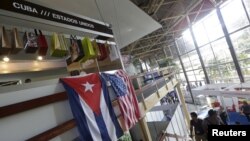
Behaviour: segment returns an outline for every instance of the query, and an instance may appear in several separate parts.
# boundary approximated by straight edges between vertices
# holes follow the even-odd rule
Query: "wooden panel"
[[[98,64],[101,70],[102,71],[104,70],[102,69],[113,70],[121,68],[121,64],[119,59],[112,61],[111,61],[109,57],[107,58],[106,59],[102,61],[98,61]],[[83,64],[83,67],[82,64],[78,62],[73,63],[68,66],[67,65],[67,69],[68,71],[79,70],[84,70],[86,71],[92,69],[97,69],[97,65],[95,61],[92,61],[94,62],[88,65],[84,65],[86,66],[85,68]]]
[[[63,124],[57,126],[40,134],[27,140],[28,141],[46,141],[51,139],[71,129],[75,127],[76,125],[76,123],[74,119],[72,119],[68,121],[63,123]]]
[[[172,86],[172,82],[170,80],[167,84],[167,85],[164,86],[159,89],[158,88],[159,95],[160,97],[157,96],[157,93],[153,93],[148,97],[144,100],[146,106],[144,106],[143,101],[140,103],[139,104],[141,105],[140,109],[143,114],[141,115],[143,115],[148,111],[153,108],[156,103],[160,101],[160,99],[161,99],[169,92],[175,88],[173,87],[177,84],[173,85]],[[165,87],[168,86],[168,89]]]
[[[65,100],[67,99],[67,96],[65,92],[61,92],[61,93],[54,94],[47,96],[35,99],[22,102],[14,104],[1,107],[0,108],[0,118],[1,118],[15,114],[28,110],[32,109],[49,104]]]
[[[167,94],[168,90],[165,88],[167,87],[161,87],[158,91],[161,99],[163,97]]]

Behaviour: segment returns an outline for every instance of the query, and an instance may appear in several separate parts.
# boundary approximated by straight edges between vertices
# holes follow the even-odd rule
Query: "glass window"
[[[193,30],[197,43],[199,47],[209,42],[209,40],[205,29],[203,25],[203,22],[198,22],[200,23],[196,23],[193,27]]]
[[[221,11],[224,21],[229,32],[229,33],[234,31],[249,24],[246,14],[246,12],[244,10],[241,0],[234,0],[230,1],[221,7]]]
[[[194,49],[195,49],[195,48],[191,34],[190,30],[189,29],[183,32],[185,33],[181,34],[183,35],[183,39],[185,44],[186,50],[184,51],[188,52]]]
[[[180,55],[184,54],[186,51],[184,42],[182,37],[178,39],[177,40],[178,47],[179,53]]]
[[[215,66],[211,66],[207,68],[206,68],[208,75],[209,80],[210,78],[211,83],[218,83],[216,81],[221,79],[221,76],[219,71],[218,66],[214,65]]]
[[[183,72],[182,67],[179,60],[174,60],[174,62],[176,65],[178,69],[178,71],[182,72],[182,70]]]
[[[245,5],[248,12],[249,15],[250,13],[250,1],[248,0],[243,0]]]
[[[243,75],[245,79],[245,81],[246,81],[250,82],[250,59],[244,59],[246,60],[239,61]]]
[[[219,69],[224,80],[227,80],[227,82],[233,82],[233,79],[231,78],[235,78],[237,79],[238,77],[235,67],[233,63],[227,63],[222,65],[221,66],[220,64]]]
[[[220,37],[224,36],[224,34],[221,27],[219,20],[217,16],[216,11],[214,11],[206,17],[203,22],[207,33],[207,35],[210,41],[213,41],[219,38]]]
[[[216,62],[211,46],[209,45],[211,44],[207,45],[198,49],[200,49],[200,51],[205,67],[206,66],[212,65],[217,63]]]
[[[226,38],[223,38],[219,40],[212,43],[212,47],[215,55],[215,57],[218,63],[220,63],[231,62],[232,60],[232,59],[227,43],[225,39]]]
[[[238,60],[243,60],[249,58],[250,58],[250,28],[246,28],[248,29],[245,29],[231,35],[231,39],[233,43],[235,50]]]
[[[184,73],[180,73],[180,78],[182,81],[186,81]]]
[[[186,71],[191,70],[192,70],[192,66],[189,59],[188,55],[183,55],[182,59],[184,67]]]
[[[194,70],[194,73],[196,77],[197,81],[201,81],[205,80],[205,76],[203,70],[201,69],[199,70]]]
[[[187,74],[189,81],[192,82],[190,81],[195,82],[196,80],[196,78],[193,71],[188,71]]]
[[[201,69],[201,66],[199,58],[197,52],[195,51],[197,50],[193,51],[188,54],[190,59],[190,61],[192,65],[193,69]]]
[[[242,69],[246,68],[250,68],[250,58],[240,61],[239,62],[240,65]]]

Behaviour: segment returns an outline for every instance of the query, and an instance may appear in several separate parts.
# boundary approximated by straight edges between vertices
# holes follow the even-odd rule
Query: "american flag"
[[[119,108],[121,112],[121,114],[124,119],[124,123],[126,130],[128,130],[135,125],[138,120],[140,117],[140,113],[138,103],[133,86],[129,78],[126,73],[122,70],[118,70],[115,74],[103,74],[110,82],[112,87],[114,90],[118,99]]]

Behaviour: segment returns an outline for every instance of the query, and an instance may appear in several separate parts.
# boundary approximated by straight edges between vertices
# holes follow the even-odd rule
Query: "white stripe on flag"
[[[80,96],[81,95],[78,95],[81,103],[81,107],[82,107],[85,114],[88,126],[92,137],[94,141],[102,141],[102,138],[100,133],[99,130],[98,126],[96,122],[94,114],[92,110],[85,102]]]
[[[125,96],[121,96],[124,98],[121,98],[121,99],[126,106],[125,105],[126,109],[127,110],[122,112],[126,113],[127,117],[130,117],[127,119],[126,117],[125,122],[125,123],[129,128],[133,126],[137,121],[137,119],[135,115],[135,110],[132,104],[133,104],[131,87],[129,82],[129,78],[124,75],[123,72],[119,71],[117,73],[118,77],[120,77],[125,83],[126,85],[127,83],[127,95]]]
[[[112,141],[117,141],[116,130],[115,126],[114,125],[111,116],[110,118],[109,110],[107,106],[106,101],[105,102],[103,91],[102,90],[101,96],[100,105],[101,109],[101,112],[103,116],[104,122],[105,122],[108,133]]]
[[[121,109],[121,114],[122,112],[124,120],[125,122],[125,126],[127,130],[128,128],[128,123],[127,125],[128,121],[127,123],[129,116],[127,114],[126,106],[121,97],[118,98],[119,102],[119,105]]]
[[[129,129],[131,126],[132,121],[133,123],[133,117],[132,108],[133,108],[130,102],[129,101],[129,97],[128,96],[130,95],[126,94],[126,96],[124,98],[127,104],[128,104],[127,109],[127,113],[130,118],[129,117],[128,125]]]
[[[129,124],[132,119],[131,118],[131,114],[129,113],[131,108],[130,106],[132,106],[127,102],[126,97],[127,96],[123,96],[119,97],[119,100],[122,106],[122,110],[124,111],[122,111],[124,114],[124,118],[127,118],[125,119],[124,119],[127,126],[127,127],[131,126]]]

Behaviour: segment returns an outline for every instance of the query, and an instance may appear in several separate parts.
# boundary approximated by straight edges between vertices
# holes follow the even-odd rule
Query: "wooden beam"
[[[145,119],[145,117],[144,117],[139,120],[139,124],[141,129],[140,131],[142,132],[143,136],[143,140],[146,141],[152,141],[152,139],[149,128]]]
[[[62,124],[55,127],[42,133],[31,138],[26,140],[27,141],[46,141],[58,136],[59,135],[75,127],[76,125],[76,123],[74,119],[70,119],[72,120],[67,121]]]
[[[26,101],[14,104],[1,107],[0,108],[0,118],[1,118],[12,115],[29,110],[42,106],[57,102],[66,100],[67,98],[66,92],[60,92],[62,93],[58,93],[43,97]]]

